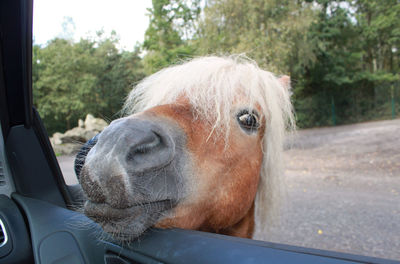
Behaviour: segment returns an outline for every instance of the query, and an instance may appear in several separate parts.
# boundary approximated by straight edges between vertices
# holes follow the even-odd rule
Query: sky
[[[33,27],[34,43],[43,45],[53,38],[63,36],[63,23],[67,17],[71,17],[75,25],[75,29],[70,25],[69,29],[73,34],[73,39],[78,42],[81,37],[90,36],[94,36],[96,31],[103,29],[107,35],[113,30],[115,30],[120,39],[120,48],[126,50],[132,50],[137,42],[143,42],[145,32],[148,26],[149,20],[146,9],[152,7],[151,0],[54,0],[35,0],[33,14]]]

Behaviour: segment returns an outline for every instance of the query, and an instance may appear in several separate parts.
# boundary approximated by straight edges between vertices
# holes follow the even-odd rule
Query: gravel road
[[[285,178],[288,187],[279,226],[272,228],[268,235],[270,241],[307,247],[400,260],[400,119],[395,120],[372,122],[342,126],[324,128],[300,130],[288,140],[288,148],[285,152],[286,171]],[[73,157],[62,156],[58,158],[68,184],[73,184],[77,182],[73,169]]]
[[[400,119],[387,121],[371,122],[352,125],[315,129],[302,130],[288,142],[292,149],[285,151],[286,171],[286,180],[288,188],[288,196],[283,207],[280,227],[275,227],[269,235],[269,240],[282,243],[329,250],[400,260]]]

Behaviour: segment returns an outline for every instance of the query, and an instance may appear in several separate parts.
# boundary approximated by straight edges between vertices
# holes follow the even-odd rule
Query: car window
[[[140,1],[115,1],[111,4],[106,1],[72,1],[60,2],[36,0],[34,4],[33,85],[34,104],[44,122],[67,185],[78,184],[74,164],[76,155],[85,143],[103,131],[111,122],[124,116],[123,108],[125,99],[133,88],[147,77],[171,65],[180,65],[192,59],[208,55],[226,56],[239,53],[254,65],[273,73],[277,80],[283,80],[294,109],[297,131],[288,131],[281,160],[284,165],[284,173],[281,178],[283,189],[279,205],[279,215],[274,221],[261,224],[269,227],[253,238],[287,244],[392,259],[400,259],[400,108],[399,48],[400,6],[399,1],[288,1],[282,3],[275,1],[200,0]],[[247,109],[239,118],[248,120],[246,136],[254,129],[258,116]],[[284,102],[283,95],[276,97],[280,104]],[[235,75],[226,82],[235,82]],[[251,81],[240,85],[251,86]],[[251,151],[241,159],[250,157]],[[268,132],[271,127],[262,127]]]

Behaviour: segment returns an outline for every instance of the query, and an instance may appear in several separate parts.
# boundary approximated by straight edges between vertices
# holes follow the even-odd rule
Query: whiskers
[[[84,201],[80,201],[72,205],[68,205],[68,209],[72,210],[78,213],[79,214],[74,214],[70,217],[66,219],[67,225],[69,228],[77,230],[88,230],[97,229],[99,228],[98,224],[84,215]]]
[[[143,239],[143,234],[147,232],[156,223],[162,219],[169,216],[171,209],[164,210],[167,208],[172,208],[173,202],[166,200],[160,203],[143,203],[142,205],[138,205],[138,215],[133,214],[125,218],[115,220],[106,216],[97,223],[97,222],[84,215],[84,206],[85,202],[83,200],[67,207],[76,212],[75,214],[72,214],[65,219],[68,228],[72,230],[78,230],[86,232],[88,235],[100,244],[107,242],[120,245],[125,248],[131,247],[133,243],[136,243]]]
[[[112,242],[119,244],[121,244],[123,240],[118,232],[115,234],[110,234],[104,231],[100,225],[91,219],[84,215],[84,202],[80,203],[77,203],[73,205],[69,205],[68,208],[73,211],[78,212],[78,214],[74,214],[69,217],[65,219],[67,227],[73,230],[77,230],[84,231],[88,232],[90,237],[91,237],[100,244],[105,241]]]
[[[101,113],[97,114],[99,115],[99,117],[107,122],[107,124],[110,124],[114,119],[119,118],[119,114],[117,113],[110,117],[105,115]]]

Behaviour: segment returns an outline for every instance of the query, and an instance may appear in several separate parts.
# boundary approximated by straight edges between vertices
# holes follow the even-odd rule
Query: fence
[[[391,119],[400,117],[400,81],[393,83],[386,83],[369,87],[355,88],[349,89],[344,88],[335,91],[323,90],[317,94],[305,98],[301,98],[294,101],[298,124],[299,127],[304,127],[327,126],[361,122],[374,120]]]

